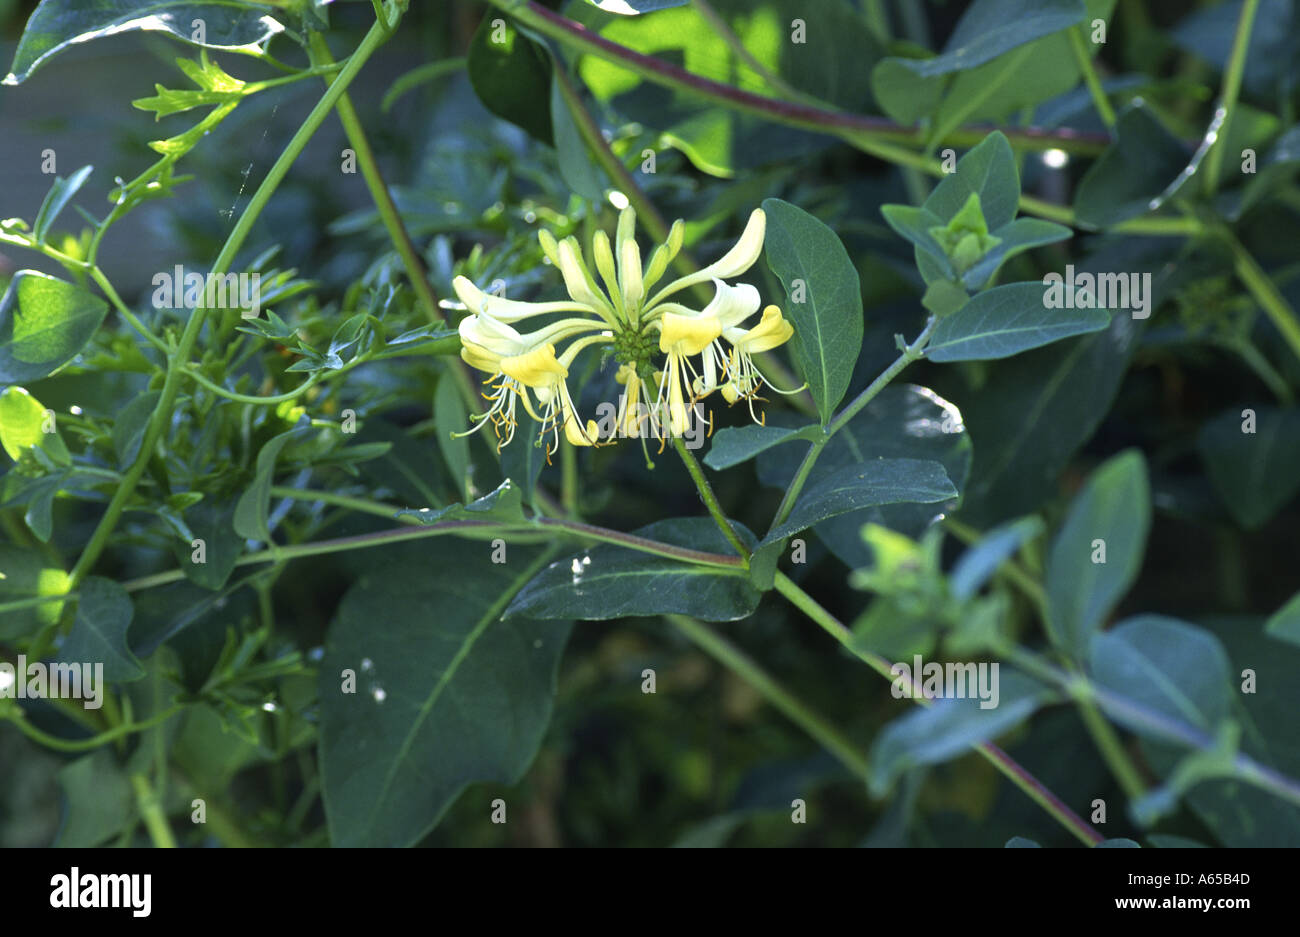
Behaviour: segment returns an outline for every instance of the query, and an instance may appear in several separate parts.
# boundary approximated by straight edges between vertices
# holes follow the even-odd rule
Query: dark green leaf
[[[782,443],[799,439],[810,440],[821,433],[821,429],[815,426],[799,429],[755,424],[741,427],[729,427],[721,429],[713,436],[710,449],[703,461],[713,470],[722,470],[745,462],[764,451]]]
[[[118,460],[118,464],[124,468],[131,465],[136,459],[150,418],[161,396],[161,390],[143,391],[121,409],[113,423],[111,437]]]
[[[253,48],[284,29],[270,14],[268,7],[251,4],[207,3],[185,0],[42,0],[28,21],[17,47],[11,69],[3,84],[18,85],[51,57],[69,46],[129,30],[164,31],[184,41],[213,48]],[[193,22],[202,19],[205,31],[204,42],[195,42]]]
[[[203,563],[194,562],[195,548],[189,541],[173,541],[173,552],[181,569],[189,580],[207,589],[216,590],[225,587],[243,547],[243,539],[235,530],[233,524],[236,504],[232,500],[209,497],[185,511],[184,518],[194,538],[203,541]]]
[[[1126,315],[1115,315],[1108,330],[995,363],[979,392],[968,394],[949,393],[959,404],[970,436],[983,441],[975,450],[970,482],[963,499],[962,519],[980,528],[1034,509],[1055,489],[1059,474],[1082,443],[1089,439],[1113,401],[1141,333],[1139,324]]]
[[[858,273],[842,244],[832,230],[808,213],[779,199],[766,199],[762,204],[767,217],[765,250],[769,266],[787,290],[786,315],[794,326],[793,351],[809,385],[823,423],[827,423],[848,388],[861,345],[863,332],[862,301]]]
[[[467,412],[451,374],[448,370],[440,379],[434,397],[434,419],[440,451],[458,491],[462,495],[469,490],[469,472],[470,460],[468,437],[452,435],[465,432],[467,425]]]
[[[276,463],[281,451],[288,442],[302,432],[298,427],[279,434],[267,441],[258,453],[254,478],[237,503],[233,517],[233,528],[241,537],[271,543],[271,538],[268,523],[270,492],[274,477]]]
[[[58,653],[60,660],[71,662],[102,662],[104,679],[111,682],[137,681],[146,674],[127,644],[127,635],[133,615],[132,601],[126,591],[117,583],[98,577],[91,577],[80,583],[76,615],[72,629]]]
[[[1228,410],[1204,425],[1198,437],[1197,446],[1210,478],[1234,519],[1248,529],[1259,528],[1300,490],[1300,410],[1261,406],[1253,410],[1253,418],[1240,409]]]
[[[987,532],[980,540],[966,551],[953,567],[949,575],[949,589],[956,598],[964,600],[974,596],[1005,561],[1015,554],[1024,544],[1038,536],[1043,530],[1043,523],[1038,517],[1026,517],[1002,525]]]
[[[1060,309],[1047,307],[1044,302],[1046,285],[1036,282],[1007,284],[990,289],[973,297],[956,312],[940,321],[933,333],[925,354],[933,361],[942,362],[1005,358],[1064,338],[1105,329],[1111,318],[1106,310],[1091,308]]]
[[[870,754],[872,791],[878,796],[887,792],[897,777],[912,767],[942,763],[966,752],[970,747],[992,739],[1025,721],[1039,708],[1053,699],[1052,691],[1025,676],[994,663],[948,665],[957,669],[951,679],[942,661],[926,661],[920,677],[912,673],[913,662],[905,662],[906,672],[895,663],[894,696],[904,696],[908,691],[903,677],[910,676],[918,688],[929,689],[930,667],[940,668],[944,675],[941,692],[964,692],[964,698],[950,697],[940,699],[930,708],[919,708],[891,722],[877,737]],[[985,668],[982,680],[968,669],[973,666]]]
[[[805,484],[814,487],[836,470],[874,459],[921,459],[939,462],[954,485],[962,491],[970,467],[973,448],[956,407],[926,388],[899,383],[886,388],[833,437],[823,451]],[[860,536],[863,525],[871,521],[914,538],[920,536],[939,514],[952,511],[956,502],[952,500],[938,503],[896,503],[867,508],[821,521],[814,529],[819,538],[851,569],[868,565],[872,559]],[[760,454],[757,463],[759,478],[766,485],[784,489],[791,482],[806,451],[803,446],[782,446]]]
[[[1012,221],[1016,214],[1020,193],[1020,184],[1014,154],[1006,137],[1000,131],[995,131],[957,161],[955,173],[947,174],[926,200],[923,207],[945,225],[957,215],[967,203],[972,192],[978,195],[982,212],[989,230],[995,232]]]
[[[941,55],[927,60],[901,60],[920,75],[935,76],[971,68],[989,61],[1010,50],[1078,23],[1084,19],[1086,12],[1083,0],[976,0],[962,15]]]
[[[396,518],[409,517],[427,525],[448,521],[462,521],[467,520],[495,522],[500,524],[517,525],[527,523],[523,513],[520,487],[510,479],[506,479],[492,492],[468,504],[455,504],[439,509],[402,510],[396,513]]]
[[[768,534],[764,542],[778,541],[826,519],[868,507],[896,503],[933,503],[956,497],[958,493],[940,462],[914,459],[885,459],[881,458],[836,469],[804,489],[785,522]]]
[[[574,193],[594,202],[600,202],[605,188],[602,175],[593,162],[561,92],[559,82],[555,80],[552,84],[550,107],[557,157],[561,174],[565,182]]]
[[[424,561],[363,576],[347,593],[331,628],[320,670],[320,759],[325,809],[334,846],[403,846],[415,844],[431,830],[468,784],[479,782],[516,784],[533,759],[550,719],[557,667],[572,624],[500,618],[506,603],[537,568],[536,555],[512,547],[509,564],[492,563],[487,548],[472,556],[463,543],[444,541],[428,544]],[[340,692],[345,669],[355,673],[355,693]]]
[[[748,617],[757,605],[761,594],[753,588],[743,570],[731,573],[724,569],[706,567],[613,545],[602,545],[551,564],[521,590],[506,614],[551,619],[607,620],[622,617],[677,613],[711,621],[728,621]],[[633,532],[638,536],[691,549],[731,555],[735,552],[709,517],[666,519]],[[738,524],[733,525],[747,545],[753,546],[754,536]]]
[[[66,808],[56,841],[57,846],[67,848],[85,848],[98,846],[122,832],[135,817],[136,802],[130,783],[108,746],[64,765],[58,772],[58,781],[66,802]]]
[[[535,138],[548,145],[554,142],[550,105],[551,63],[547,53],[494,8],[486,11],[478,29],[471,41],[467,55],[467,72],[473,89],[486,108],[494,114],[522,128]]]
[[[1077,221],[1101,229],[1145,213],[1151,209],[1153,200],[1173,193],[1166,188],[1186,182],[1181,172],[1188,164],[1189,156],[1180,141],[1163,126],[1147,107],[1138,102],[1127,107],[1119,114],[1116,125],[1117,141],[1091,166],[1078,185],[1074,202]]]
[[[1269,618],[1265,628],[1267,634],[1300,647],[1300,593],[1297,593],[1281,608]]]
[[[1110,630],[1091,637],[1090,670],[1097,683],[1117,695],[1159,715],[1212,735],[1231,713],[1232,699],[1229,662],[1221,643],[1213,634],[1183,621],[1158,615],[1143,615],[1127,619]],[[1112,711],[1108,715],[1144,735],[1155,731],[1140,721]]]

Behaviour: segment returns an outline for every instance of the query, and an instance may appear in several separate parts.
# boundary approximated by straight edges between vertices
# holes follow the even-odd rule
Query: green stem
[[[674,446],[682,460],[709,512],[728,541],[747,563],[750,553],[749,549],[738,536],[723,512],[714,492],[698,461],[686,446],[681,436],[673,436]]]
[[[89,270],[90,276],[101,289],[121,316],[144,338],[165,355],[169,354],[169,348],[160,338],[147,329],[144,325],[124,303],[106,276],[97,265],[90,265]]]
[[[900,356],[883,371],[876,379],[829,423],[821,436],[812,443],[783,498],[769,528],[769,533],[781,525],[788,517],[818,458],[835,433],[841,429],[911,363],[920,357],[938,322],[937,317],[931,316],[916,340],[904,348]]]
[[[1083,721],[1096,746],[1127,797],[1132,801],[1142,797],[1146,792],[1145,781],[1126,751],[1113,726],[1104,718],[1087,691],[1081,691],[1075,698]]]
[[[1010,646],[999,649],[1012,663],[1046,683],[1060,687],[1072,700],[1090,699],[1114,720],[1189,748],[1200,750],[1213,750],[1216,746],[1217,740],[1208,732],[1097,685],[1078,673],[1066,673],[1046,662],[1038,655],[1018,647]],[[1233,761],[1233,776],[1292,804],[1300,805],[1300,782],[1256,761],[1247,755],[1238,754]]]
[[[16,716],[9,717],[9,721],[31,739],[52,750],[70,753],[76,753],[90,751],[123,737],[146,730],[167,720],[181,711],[181,707],[174,707],[139,723],[122,723],[113,728],[89,738],[70,740],[51,735],[35,727],[20,713]]]
[[[137,806],[154,846],[160,848],[176,848],[176,843],[170,825],[164,812],[159,797],[152,789],[146,777],[140,771],[131,775],[132,786],[135,792]]]
[[[1222,91],[1218,108],[1224,114],[1216,140],[1208,154],[1204,184],[1204,191],[1207,197],[1212,196],[1216,189],[1226,149],[1226,143],[1239,94],[1251,35],[1260,0],[1245,0],[1240,13],[1232,48],[1224,76]]]
[[[1083,23],[1068,30],[1072,51],[1091,95],[1096,109],[1104,124],[1109,128],[1114,128],[1116,121],[1116,116],[1103,87],[1094,65],[1093,58],[1085,43],[1086,27]]]
[[[740,574],[744,569],[744,561],[738,557],[706,552],[659,542],[645,538],[579,522],[540,516],[524,524],[505,524],[488,521],[449,521],[302,544],[275,547],[243,555],[236,560],[235,566],[284,561],[380,546],[449,534],[488,539],[503,534],[535,536],[539,542],[550,542],[558,533],[583,541],[603,542],[649,554]],[[122,585],[129,592],[167,585],[185,578],[182,570],[177,569],[128,581]],[[277,495],[339,503],[343,497],[320,492],[308,492],[277,488]]]
[[[201,302],[193,311],[174,354],[170,359],[159,400],[149,421],[137,457],[125,474],[100,521],[70,574],[74,589],[95,565],[153,455],[156,444],[170,424],[184,369],[196,344],[207,314],[206,308]],[[388,34],[380,24],[374,25],[341,72],[312,110],[266,176],[230,234],[213,266],[212,274],[226,274],[263,209],[297,157],[369,57],[378,49]]]
[[[343,93],[338,98],[335,108],[380,216],[392,242],[402,260],[413,288],[430,322],[441,324],[445,322],[419,256],[379,170],[374,154],[357,113],[347,94]],[[318,32],[311,32],[308,49],[310,59],[314,65],[328,66],[333,64],[333,59],[323,35]],[[324,79],[328,87],[335,79],[327,75]]]
[[[672,614],[665,617],[692,641],[751,685],[770,703],[821,745],[864,782],[869,780],[869,765],[867,759],[850,740],[826,719],[784,688],[755,661],[721,635],[701,622],[685,616]]]
[[[1216,342],[1231,352],[1238,355],[1285,407],[1293,406],[1295,401],[1294,393],[1284,379],[1247,336],[1232,336],[1234,337]]]
[[[1233,254],[1235,271],[1282,336],[1295,355],[1300,359],[1300,323],[1295,312],[1267,274],[1232,232],[1223,227],[1219,232],[1227,242]]]
[[[578,509],[579,497],[577,454],[576,447],[570,446],[560,446],[562,471],[561,502],[565,513],[572,517],[578,517],[580,513]]]
[[[988,741],[975,744],[976,750],[1063,826],[1086,845],[1092,846],[1104,839],[1036,778],[996,745]],[[784,574],[778,571],[775,576],[775,588],[797,608],[825,630],[852,654],[869,665],[886,679],[892,681],[896,679],[889,662],[880,656],[857,647],[848,628],[839,621]],[[933,705],[921,692],[913,692],[911,697],[921,705]]]

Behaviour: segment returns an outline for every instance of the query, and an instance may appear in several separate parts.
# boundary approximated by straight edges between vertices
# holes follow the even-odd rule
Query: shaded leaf
[[[1263,406],[1254,409],[1254,432],[1243,431],[1246,420],[1241,409],[1228,410],[1205,424],[1198,437],[1197,446],[1210,478],[1234,519],[1245,528],[1254,529],[1263,525],[1300,490],[1300,410]]]
[[[117,583],[98,577],[90,577],[79,585],[77,609],[72,629],[58,653],[60,660],[72,662],[102,662],[104,679],[113,682],[139,680],[146,673],[127,643],[127,635],[133,616],[132,602],[126,591]]]
[[[431,830],[468,784],[479,782],[516,784],[534,757],[550,718],[558,664],[571,627],[570,622],[503,621],[500,614],[517,589],[535,573],[538,563],[521,548],[512,548],[511,564],[492,564],[487,551],[470,556],[463,544],[443,541],[429,544],[424,561],[363,576],[348,592],[331,627],[320,672],[320,759],[325,809],[332,841],[335,846],[403,846],[415,844]],[[342,671],[355,672],[356,693],[341,693]]]
[[[595,620],[677,613],[711,621],[731,621],[749,616],[761,597],[741,568],[734,571],[698,565],[614,545],[604,544],[550,564],[522,589],[506,613],[507,618],[518,616]],[[669,544],[731,556],[735,552],[710,517],[662,520],[633,532],[638,536]],[[755,540],[751,532],[733,523],[741,539],[751,548]]]
[[[1053,541],[1046,568],[1045,583],[1054,635],[1064,648],[1080,660],[1087,656],[1090,640],[1137,577],[1141,568],[1151,519],[1150,489],[1142,453],[1131,449],[1112,458],[1094,471],[1081,491],[1075,497],[1064,522]]]
[[[958,493],[941,464],[935,461],[912,459],[877,459],[836,469],[803,490],[785,522],[768,534],[764,541],[769,543],[781,540],[825,519],[867,507],[904,502],[934,503],[956,497]]]

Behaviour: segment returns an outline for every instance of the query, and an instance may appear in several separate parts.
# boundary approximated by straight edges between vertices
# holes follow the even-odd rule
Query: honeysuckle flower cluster
[[[757,261],[765,236],[765,216],[761,208],[753,211],[738,242],[722,258],[704,268],[654,290],[683,245],[684,223],[679,219],[645,264],[634,236],[635,212],[630,206],[621,212],[613,244],[605,231],[596,231],[589,253],[604,289],[598,284],[575,237],[557,240],[546,230],[538,232],[542,251],[563,276],[570,299],[536,304],[484,293],[463,275],[454,279],[453,288],[470,313],[459,324],[463,360],[488,375],[484,396],[490,405],[468,432],[493,424],[500,449],[514,438],[519,404],[542,427],[539,442],[548,438],[548,458],[559,444],[560,433],[572,446],[597,446],[618,436],[665,439],[687,433],[695,404],[717,390],[729,404],[745,399],[756,422],[753,404],[766,381],[752,357],[785,343],[794,332],[775,304],[765,307],[757,324],[744,326],[759,309],[760,297],[753,285],[725,283],[748,270]],[[613,425],[603,440],[597,422],[580,418],[568,380],[576,358],[586,348],[600,347],[618,363],[616,379],[623,389]],[[682,290],[707,281],[713,283],[714,296],[701,310],[684,305]]]

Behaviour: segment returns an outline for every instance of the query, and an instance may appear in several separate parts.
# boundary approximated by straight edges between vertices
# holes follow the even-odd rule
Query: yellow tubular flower
[[[740,240],[718,261],[696,272],[672,281],[660,290],[645,306],[648,313],[668,296],[692,285],[714,279],[730,279],[748,270],[756,261],[762,249],[765,235],[765,213],[760,209],[755,209],[751,214]]]
[[[593,253],[597,269],[609,295],[622,317],[627,318],[627,309],[624,302],[614,258],[608,235],[602,230],[597,230],[593,238]]]
[[[737,349],[746,354],[760,353],[782,345],[793,336],[793,326],[784,319],[779,308],[774,305],[769,305],[764,308],[760,323],[752,329],[744,330],[733,327],[724,330],[724,337]]]
[[[503,359],[500,363],[500,369],[502,373],[524,385],[535,388],[549,385],[568,376],[567,368],[556,358],[554,345],[546,344],[523,354]]]
[[[485,293],[464,276],[457,276],[452,283],[454,291],[471,314],[486,314],[501,322],[516,322],[536,315],[561,312],[592,312],[591,306],[573,300],[542,303],[521,302]]]
[[[761,320],[757,326],[747,330],[736,327],[725,330],[724,337],[733,347],[727,362],[727,383],[721,388],[724,398],[729,404],[743,398],[749,401],[751,417],[761,422],[753,410],[753,401],[759,389],[766,381],[753,362],[751,355],[775,348],[789,340],[793,333],[793,326],[783,318],[779,308],[769,304],[764,310]],[[797,393],[798,389],[791,391],[782,391],[772,388],[782,394]]]
[[[611,323],[617,323],[613,308],[608,300],[602,296],[591,275],[582,256],[577,240],[571,236],[558,243],[559,267],[566,284],[566,288],[572,298]]]
[[[761,208],[753,211],[738,242],[717,261],[652,292],[682,248],[686,225],[678,219],[644,264],[635,236],[636,212],[629,207],[621,212],[613,239],[603,231],[595,232],[587,259],[574,236],[559,240],[547,230],[537,233],[542,251],[563,277],[569,299],[535,304],[486,294],[464,276],[455,277],[453,288],[470,313],[458,325],[464,361],[487,375],[489,409],[470,431],[492,422],[501,447],[511,441],[516,426],[515,407],[518,402],[540,425],[542,438],[549,437],[548,459],[563,437],[574,446],[600,445],[597,422],[581,420],[566,381],[578,353],[596,343],[610,344],[619,364],[616,380],[624,388],[615,415],[614,435],[660,438],[683,435],[690,429],[695,403],[718,389],[729,403],[747,399],[753,417],[755,398],[765,381],[751,357],[779,346],[791,339],[794,330],[776,306],[766,306],[757,325],[744,327],[760,308],[759,292],[751,285],[726,283],[752,267],[762,250],[766,218]],[[691,286],[711,281],[715,284],[713,297],[701,310],[667,298]],[[552,316],[528,332],[520,332],[517,324],[535,316]],[[654,361],[655,348],[665,356],[661,366]]]

